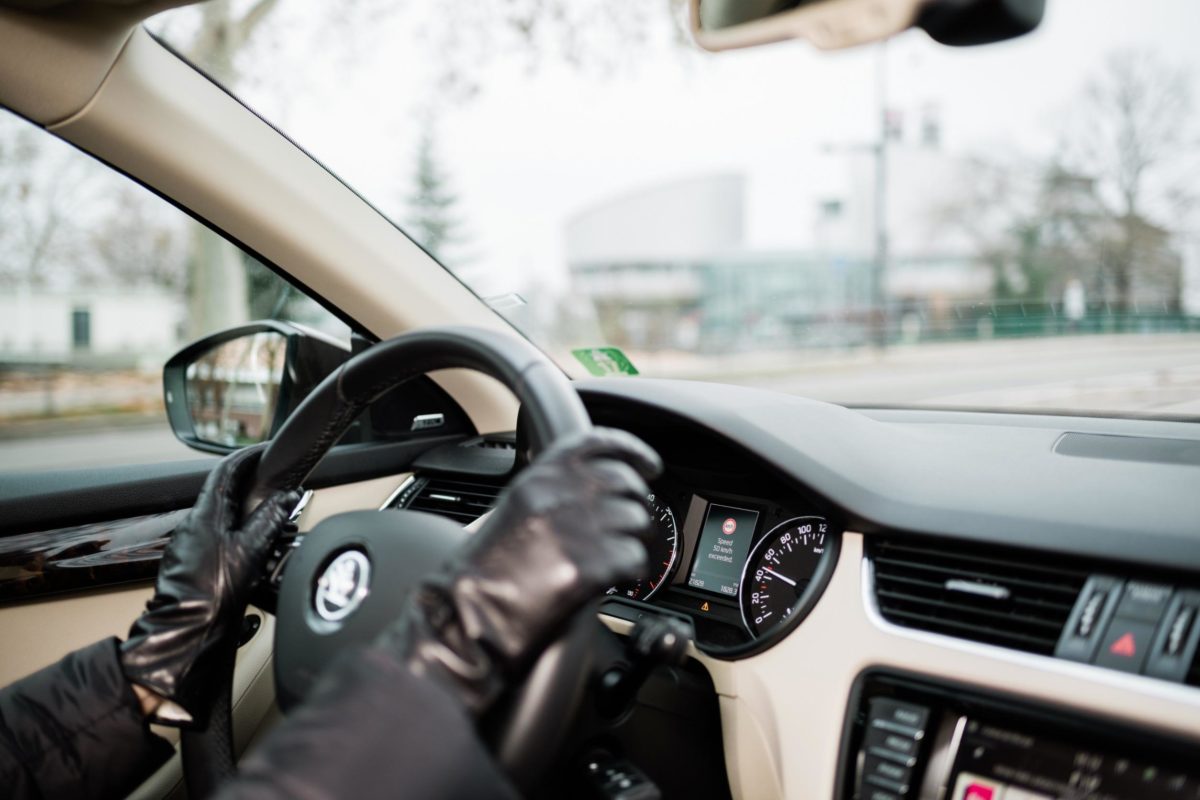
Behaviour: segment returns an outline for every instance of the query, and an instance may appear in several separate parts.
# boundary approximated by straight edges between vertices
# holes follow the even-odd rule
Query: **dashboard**
[[[601,610],[610,627],[625,631],[648,615],[674,615],[692,626],[692,659],[709,678],[720,709],[720,742],[733,798],[797,797],[947,800],[1068,797],[1200,797],[1200,777],[1194,766],[1200,731],[1200,430],[1186,422],[961,412],[850,409],[739,387],[636,378],[580,381],[579,391],[596,424],[623,428],[648,441],[662,456],[666,467],[648,499],[657,526],[650,571],[638,581],[611,589]]]

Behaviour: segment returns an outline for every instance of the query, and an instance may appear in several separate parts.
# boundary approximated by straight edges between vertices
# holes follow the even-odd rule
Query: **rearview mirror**
[[[956,46],[986,44],[1016,37],[1034,30],[1043,18],[1045,0],[691,0],[690,18],[693,37],[700,47],[712,51],[749,47],[790,39],[805,39],[821,49],[841,49],[883,40],[912,27],[923,28],[936,42]]]
[[[225,453],[269,439],[313,388],[349,357],[349,348],[317,332],[278,321],[261,321],[223,331],[193,343],[172,357],[164,368],[164,393],[169,421],[177,437],[190,446],[206,452]]]

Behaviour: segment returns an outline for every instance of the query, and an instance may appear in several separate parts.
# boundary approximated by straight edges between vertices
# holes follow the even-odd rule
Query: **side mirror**
[[[318,383],[350,357],[349,347],[315,331],[276,321],[260,321],[219,332],[188,345],[169,360],[164,368],[164,393],[169,422],[177,437],[195,450],[224,454],[271,438],[290,414]]]
[[[952,46],[978,45],[1001,41],[1029,33],[1039,25],[1044,14],[1045,0],[691,0],[690,19],[693,38],[701,48],[712,51],[749,47],[790,39],[805,39],[821,49],[840,49],[880,41],[913,27],[922,27],[935,41]]]

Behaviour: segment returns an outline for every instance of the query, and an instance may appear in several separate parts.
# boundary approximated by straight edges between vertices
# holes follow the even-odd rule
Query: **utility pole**
[[[878,140],[874,149],[875,163],[875,253],[871,276],[871,290],[872,306],[871,323],[872,341],[876,348],[881,351],[886,348],[890,320],[886,284],[889,257],[887,192],[888,144],[890,133],[887,102],[887,47],[886,40],[878,44],[876,64],[876,95],[879,130]]]
[[[887,277],[889,262],[888,210],[888,146],[891,130],[887,98],[887,41],[878,44],[876,51],[876,111],[879,128],[874,140],[850,145],[830,143],[825,144],[822,149],[825,153],[845,152],[869,154],[873,160],[875,184],[873,218],[875,245],[869,273],[869,294],[870,306],[866,323],[868,338],[872,346],[880,351],[886,349],[891,317],[887,291]]]

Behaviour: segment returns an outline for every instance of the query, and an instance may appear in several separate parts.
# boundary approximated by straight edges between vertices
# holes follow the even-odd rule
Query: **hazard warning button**
[[[1138,620],[1133,620],[1115,617],[1111,622],[1098,650],[1094,661],[1097,665],[1134,673],[1140,672],[1148,654],[1155,628],[1154,624]]]

